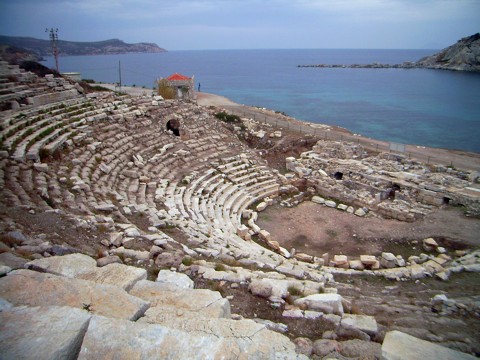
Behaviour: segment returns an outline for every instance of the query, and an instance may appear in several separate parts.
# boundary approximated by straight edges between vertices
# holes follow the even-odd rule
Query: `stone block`
[[[242,224],[237,229],[237,235],[242,238],[245,239],[245,237],[248,233],[249,229],[248,227]]]
[[[260,212],[266,209],[267,205],[267,203],[265,202],[260,202],[256,207],[256,211],[259,212]]]
[[[367,214],[366,213],[362,208],[360,208],[358,209],[353,213],[357,216],[362,217],[363,217]]]
[[[335,255],[333,259],[333,263],[337,266],[339,267],[343,265],[348,265],[348,257],[345,255]]]
[[[251,320],[207,319],[176,319],[168,320],[164,325],[136,323],[98,317],[94,317],[91,321],[80,352],[79,359],[90,359],[107,358],[113,354],[122,359],[226,359],[240,358],[295,359],[302,359],[295,352],[295,346],[285,336],[267,329],[265,325],[256,323]]]
[[[118,256],[114,255],[110,255],[112,256],[107,256],[97,259],[96,263],[97,265],[97,267],[102,267],[113,263],[117,263],[121,264],[122,263],[121,259]]]
[[[158,274],[156,282],[163,284],[168,284],[174,287],[185,289],[194,289],[194,282],[186,274],[174,272],[169,270],[161,270]]]
[[[230,304],[228,300],[223,298],[219,292],[203,289],[180,289],[176,288],[173,290],[167,285],[155,282],[145,280],[141,280],[135,284],[133,288],[129,291],[130,294],[146,301],[150,302],[151,308],[155,307],[174,306],[177,310],[197,312],[204,317],[221,318],[230,318]]]
[[[477,358],[474,356],[451,349],[442,346],[428,341],[422,340],[402,332],[394,330],[386,333],[382,346],[382,358],[385,360],[418,360],[416,359],[431,360],[441,359],[450,360],[472,360]]]
[[[443,267],[433,260],[429,260],[423,264],[423,269],[424,267],[425,271],[431,275],[435,274],[436,273],[445,271],[445,269]]]
[[[355,328],[365,332],[370,335],[375,335],[378,331],[378,326],[376,321],[373,316],[361,315],[348,314],[344,314],[341,321],[341,326],[347,326]]]
[[[97,268],[96,261],[92,258],[86,255],[77,253],[68,255],[51,257],[34,260],[26,264],[25,263],[25,268],[37,271],[73,278],[77,277],[82,274],[87,273]]]
[[[17,269],[23,269],[25,265],[28,261],[27,259],[20,257],[10,252],[3,252],[5,253],[0,253],[0,264],[7,266],[14,270]]]
[[[323,205],[324,203],[325,205],[325,199],[319,196],[313,196],[312,198],[312,202]]]
[[[330,200],[326,200],[325,203],[326,206],[328,207],[335,208],[337,205],[335,201]]]
[[[83,338],[88,326],[91,316],[87,311],[73,308],[52,306],[46,307],[22,307],[13,308],[0,312],[0,358],[5,359],[76,359],[79,352]]]
[[[87,307],[92,313],[105,316],[132,320],[136,320],[144,314],[149,304],[141,299],[130,295],[116,286],[97,284],[91,281],[66,277],[45,273],[40,273],[28,270],[15,270],[7,276],[0,279],[0,296],[14,305],[41,306],[66,306],[83,309]]]
[[[272,240],[271,238],[271,234],[267,231],[262,229],[262,230],[259,231],[259,236],[263,241],[267,241],[268,242]]]
[[[370,265],[368,266],[374,265],[377,261],[375,256],[369,255],[360,255],[360,261],[365,265]]]
[[[426,251],[431,251],[435,250],[438,246],[438,243],[432,238],[427,238],[422,241],[423,247],[425,250]]]
[[[299,307],[308,309],[309,310],[320,311],[329,314],[333,313],[334,314],[342,316],[343,312],[342,297],[337,294],[314,294],[306,297],[295,300],[294,304]]]
[[[303,253],[295,253],[294,257],[298,260],[300,261],[307,262],[313,262],[314,257],[310,255]]]
[[[365,267],[361,260],[353,260],[349,261],[349,268],[356,270],[364,270],[365,268]]]
[[[97,267],[88,272],[77,275],[76,278],[92,281],[98,284],[105,284],[117,286],[127,291],[133,287],[136,282],[147,278],[147,271],[144,269],[125,265],[118,263],[113,263],[102,267]]]
[[[421,265],[415,264],[408,267],[410,269],[411,273],[411,278],[414,279],[420,279],[426,277],[425,270]]]

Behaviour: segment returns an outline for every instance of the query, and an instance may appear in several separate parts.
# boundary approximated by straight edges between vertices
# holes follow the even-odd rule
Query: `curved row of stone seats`
[[[69,103],[72,105],[58,104],[51,104],[35,111],[25,112],[24,111],[16,112],[10,116],[3,118],[2,123],[1,136],[4,141],[4,146],[9,150],[11,150],[12,145],[22,139],[27,134],[32,132],[43,122],[55,122],[69,117],[69,114],[73,114],[87,111],[93,108],[91,103],[84,98],[82,102],[77,99]]]
[[[26,97],[32,94],[30,87],[22,84],[36,80],[37,76],[30,72],[26,72],[17,65],[11,65],[4,61],[0,61],[0,103],[3,108],[3,104]]]
[[[6,204],[9,206],[24,206],[31,207],[32,202],[28,193],[24,188],[21,179],[21,173],[20,164],[10,160],[6,159],[3,165],[4,173],[4,187],[3,189],[6,194]],[[31,185],[31,179],[30,181],[30,187]]]
[[[43,105],[19,109],[14,111],[12,110],[2,112],[2,126],[5,128],[30,119],[34,117],[45,117],[46,115],[55,116],[64,113],[66,109],[73,110],[77,110],[87,105],[91,105],[91,99],[86,96],[82,96],[67,100],[60,102],[56,102]]]
[[[104,120],[108,116],[100,110],[94,110],[92,105],[89,106],[52,117],[32,123],[27,127],[15,134],[13,139],[7,139],[7,145],[13,153],[13,157],[19,161],[25,160],[23,159],[38,161],[40,149],[50,144],[48,151],[54,150],[62,144],[61,140],[65,141],[69,138],[73,137],[81,131],[88,131],[88,127],[91,122]],[[60,140],[57,138],[62,136]]]
[[[0,65],[0,76],[4,81],[3,94],[0,94],[0,103],[2,108],[7,108],[16,109],[23,107],[44,105],[49,103],[62,101],[78,97],[83,90],[79,85],[65,78],[59,77],[55,78],[53,75],[49,74],[42,78],[30,72],[27,72],[16,65],[9,65],[2,62]]]
[[[169,210],[169,214],[184,219],[190,219],[215,229],[220,229],[228,233],[235,233],[237,228],[241,223],[241,215],[244,209],[260,199],[278,194],[279,183],[274,174],[266,175],[268,173],[264,167],[253,166],[247,162],[250,176],[238,178],[239,182],[232,181],[234,177],[228,178],[228,171],[246,164],[242,158],[234,157],[221,160],[224,164],[205,170],[207,171],[192,174],[194,180],[187,184],[180,185],[174,181],[161,184],[157,187],[156,194],[157,199],[162,199]]]

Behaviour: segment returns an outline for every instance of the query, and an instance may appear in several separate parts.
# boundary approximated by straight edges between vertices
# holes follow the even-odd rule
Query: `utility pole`
[[[45,31],[45,32],[49,32],[50,42],[51,40],[52,49],[55,60],[56,68],[56,70],[59,74],[58,54],[57,42],[58,40],[58,28],[51,28],[50,31],[47,27]]]

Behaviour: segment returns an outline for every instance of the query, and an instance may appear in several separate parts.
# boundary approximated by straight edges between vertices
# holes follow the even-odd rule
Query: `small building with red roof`
[[[195,99],[194,82],[194,76],[190,77],[177,73],[174,73],[165,79],[168,83],[170,87],[174,89],[176,99]]]

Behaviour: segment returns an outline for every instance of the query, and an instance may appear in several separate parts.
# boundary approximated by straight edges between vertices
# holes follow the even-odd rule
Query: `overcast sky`
[[[443,48],[464,37],[480,31],[480,0],[159,0],[0,0],[0,35],[25,36],[48,39],[45,28],[55,27],[59,29],[59,39],[74,41],[94,41],[116,38],[129,42],[154,42],[168,50],[213,49],[305,48],[358,48],[377,49],[381,48],[408,49],[424,48],[433,49]]]

